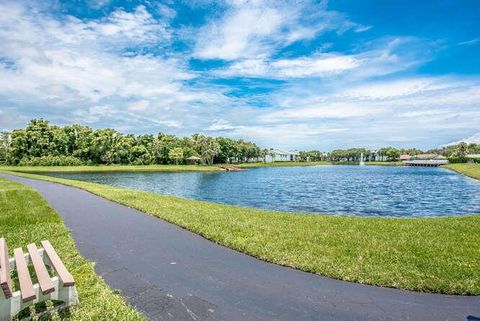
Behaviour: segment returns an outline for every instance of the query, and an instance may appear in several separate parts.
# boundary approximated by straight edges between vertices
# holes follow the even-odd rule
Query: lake
[[[325,165],[323,166],[289,167],[268,167],[254,168],[241,172],[153,172],[138,173],[125,172],[81,173],[52,173],[48,175],[59,177],[112,185],[125,188],[134,189],[194,199],[247,207],[296,212],[341,215],[413,217],[445,216],[480,213],[480,182],[443,168],[408,167],[392,166],[341,166]]]

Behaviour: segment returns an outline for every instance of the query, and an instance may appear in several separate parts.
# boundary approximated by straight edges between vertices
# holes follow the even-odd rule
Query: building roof
[[[442,155],[436,154],[418,154],[414,156],[413,157],[413,158],[420,159],[445,159],[447,158]]]
[[[411,158],[412,158],[412,156],[407,154],[403,154],[401,155],[400,155],[399,159],[402,160],[407,160]]]
[[[295,155],[299,155],[299,154],[295,152],[282,150],[278,149],[272,149],[270,150],[277,154],[286,154]]]
[[[188,160],[201,160],[201,158],[195,156],[191,156],[186,159]]]

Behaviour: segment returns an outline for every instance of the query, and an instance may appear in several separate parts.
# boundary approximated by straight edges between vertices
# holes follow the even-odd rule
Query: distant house
[[[370,161],[386,161],[388,160],[387,156],[383,155],[380,155],[377,150],[373,150],[367,158]]]
[[[265,158],[266,163],[267,162],[271,162],[292,161],[296,161],[299,156],[299,154],[295,152],[282,150],[278,149],[270,149]]]
[[[399,159],[400,161],[404,161],[409,160],[412,156],[407,154],[404,154],[400,155]]]
[[[411,159],[414,160],[445,160],[446,158],[445,156],[437,154],[417,154],[419,155],[412,156]]]
[[[448,161],[446,157],[442,155],[436,154],[416,154],[418,155],[410,156],[408,159],[402,160],[406,165],[413,166],[438,166],[448,164]]]
[[[468,161],[466,162],[470,163],[474,163],[477,162],[477,164],[480,160],[480,154],[467,154],[466,157]]]
[[[470,159],[480,159],[480,154],[467,154],[466,157]]]

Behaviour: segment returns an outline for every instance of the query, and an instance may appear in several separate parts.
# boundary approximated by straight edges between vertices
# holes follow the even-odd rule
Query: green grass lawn
[[[328,165],[333,163],[325,161],[311,162],[301,162],[287,161],[283,161],[281,162],[272,162],[268,163],[260,162],[250,163],[246,163],[235,165],[242,168],[261,167],[276,167],[295,166],[309,166],[324,165]]]
[[[480,164],[449,164],[444,166],[442,166],[450,169],[465,175],[476,179],[480,179]]]
[[[120,296],[112,291],[94,271],[93,265],[79,254],[71,237],[68,230],[64,225],[61,218],[37,192],[21,184],[0,178],[0,237],[5,237],[9,246],[10,256],[13,256],[13,249],[21,246],[26,253],[26,245],[33,242],[40,246],[40,241],[46,239],[50,240],[65,264],[74,277],[79,294],[80,306],[70,310],[70,313],[54,314],[51,319],[56,320],[144,320],[142,316],[135,310],[127,305]]]
[[[293,267],[306,271],[348,281],[421,291],[459,294],[480,295],[480,215],[439,218],[417,218],[413,219],[342,217],[336,216],[295,214],[244,208],[197,201],[139,191],[128,190],[104,185],[30,174],[16,173],[16,175],[47,180],[78,187],[119,203],[135,208],[183,227],[213,241],[270,262]]]
[[[405,166],[405,164],[403,162],[399,161],[394,161],[390,162],[386,161],[372,161],[370,162],[365,162],[366,165],[386,166]]]

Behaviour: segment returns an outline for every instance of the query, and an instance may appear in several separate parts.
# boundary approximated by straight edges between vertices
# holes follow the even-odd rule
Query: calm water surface
[[[435,168],[381,166],[325,166],[306,167],[275,167],[255,168],[242,172],[206,172],[142,173],[56,173],[50,175],[60,177],[107,184],[115,186],[220,203],[267,209],[297,212],[343,215],[376,216],[399,216],[410,217],[460,215],[476,213],[480,213],[480,182],[445,169]]]

